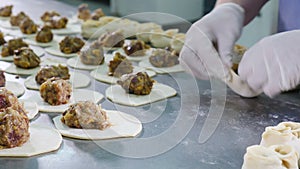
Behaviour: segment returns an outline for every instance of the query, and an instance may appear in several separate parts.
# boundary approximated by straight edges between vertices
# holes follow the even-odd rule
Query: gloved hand
[[[194,75],[201,79],[207,80],[209,77],[205,68],[205,66],[214,66],[212,65],[207,65],[205,58],[205,56],[209,56],[211,51],[206,49],[207,43],[207,39],[216,46],[219,53],[226,68],[228,72],[232,65],[231,60],[231,54],[236,41],[240,37],[244,21],[244,9],[240,6],[234,3],[226,3],[218,6],[214,8],[211,12],[195,23],[191,27],[188,31],[186,35],[185,45],[181,51],[180,56],[180,62],[183,67],[187,70],[191,70]]]
[[[300,82],[300,46],[299,48],[300,40],[300,30],[295,30],[297,31],[292,31],[280,33],[275,35],[264,38],[248,50],[244,55],[239,65],[238,72],[242,80],[246,81],[249,85],[254,91],[262,91],[271,98],[280,92],[289,90],[295,88]]]

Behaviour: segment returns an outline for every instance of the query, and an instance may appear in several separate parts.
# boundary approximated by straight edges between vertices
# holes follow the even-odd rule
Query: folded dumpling
[[[243,169],[298,169],[298,158],[299,156],[297,152],[291,146],[287,145],[275,145],[270,147],[266,147],[259,145],[255,145],[247,148],[247,152],[244,156],[244,162],[242,168]]]
[[[267,147],[274,145],[280,145],[278,144],[288,145],[292,146],[300,155],[300,138],[299,140],[300,134],[300,123],[292,122],[282,122],[275,126],[266,127],[265,131],[262,135],[262,139],[260,145]]]

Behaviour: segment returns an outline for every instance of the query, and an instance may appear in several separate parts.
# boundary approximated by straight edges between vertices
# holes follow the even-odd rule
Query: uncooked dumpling
[[[267,147],[274,145],[278,145],[280,144],[284,145],[288,145],[292,146],[300,155],[300,138],[299,140],[300,134],[300,123],[292,122],[282,122],[275,126],[266,127],[265,131],[262,135],[262,139],[260,145]]]
[[[243,169],[298,169],[298,154],[291,146],[285,145],[278,145],[272,146],[267,148],[259,145],[253,145],[255,146],[248,147],[246,153],[244,157],[244,162],[242,168]]]

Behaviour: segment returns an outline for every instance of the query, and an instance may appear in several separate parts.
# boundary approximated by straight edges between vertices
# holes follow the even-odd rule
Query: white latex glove
[[[246,51],[239,65],[239,74],[242,80],[247,82],[251,88],[255,91],[262,91],[271,98],[283,91],[287,91],[296,87],[300,82],[300,46],[299,48],[300,40],[300,30],[296,30],[277,34],[272,36],[267,37],[263,39]]]
[[[231,60],[231,54],[236,41],[240,37],[244,21],[244,9],[240,6],[234,3],[226,3],[218,6],[214,8],[211,12],[195,23],[191,27],[188,31],[186,35],[185,45],[181,51],[180,56],[180,62],[183,67],[187,70],[191,70],[193,74],[197,77],[201,79],[207,80],[209,77],[205,68],[205,66],[214,66],[212,65],[208,65],[205,59],[205,56],[209,56],[212,53],[203,46],[207,46],[207,39],[216,46],[219,53],[226,69],[227,72],[232,65]]]

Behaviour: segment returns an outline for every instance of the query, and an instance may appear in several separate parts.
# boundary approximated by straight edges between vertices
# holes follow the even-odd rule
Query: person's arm
[[[227,3],[232,2],[230,3],[235,3],[239,5],[244,8],[245,12],[245,16],[244,25],[246,25],[258,14],[260,10],[268,0],[217,0],[216,5],[217,6],[221,4]]]

